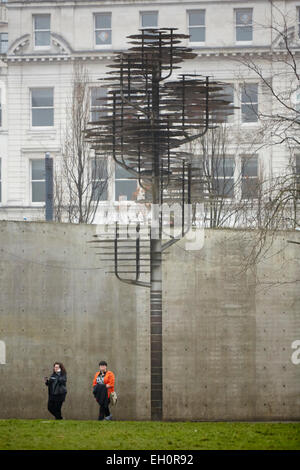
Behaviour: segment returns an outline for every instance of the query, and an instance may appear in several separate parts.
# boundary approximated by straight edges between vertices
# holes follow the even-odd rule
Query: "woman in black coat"
[[[53,367],[53,372],[50,378],[45,377],[45,383],[48,388],[49,399],[48,400],[48,408],[49,412],[55,416],[55,419],[63,419],[61,413],[61,409],[67,393],[66,384],[67,378],[65,369],[62,363],[56,362]]]

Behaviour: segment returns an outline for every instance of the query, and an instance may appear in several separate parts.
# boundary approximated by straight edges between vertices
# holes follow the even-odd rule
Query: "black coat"
[[[62,401],[64,400],[67,392],[66,385],[67,378],[66,375],[58,373],[53,373],[47,381],[45,382],[48,387],[49,398],[53,400]]]

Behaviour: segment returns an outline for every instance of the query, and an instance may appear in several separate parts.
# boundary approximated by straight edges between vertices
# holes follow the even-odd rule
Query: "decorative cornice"
[[[51,33],[52,42],[59,50],[59,52],[43,51],[38,51],[30,53],[18,52],[30,43],[30,35],[27,34],[17,39],[10,47],[6,54],[1,57],[4,62],[37,62],[70,61],[80,60],[87,61],[110,60],[113,58],[115,53],[126,52],[126,50],[120,50],[116,51],[110,50],[99,50],[95,49],[91,50],[75,51],[63,37],[55,33]],[[192,48],[199,58],[203,58],[207,57],[214,58],[228,58],[251,57],[262,57],[279,56],[288,54],[299,55],[300,51],[300,41],[296,41],[291,46],[290,51],[287,51],[280,42],[275,43],[275,40],[272,46],[248,46],[218,47],[196,47]]]
[[[39,55],[35,55],[11,56],[6,56],[1,58],[4,63],[25,62],[67,62],[79,60],[86,61],[95,61],[109,60],[114,59],[112,55],[107,56],[101,55],[102,56],[96,55],[98,56],[92,55],[74,55],[70,56],[56,55]]]
[[[30,35],[28,34],[26,34],[22,36],[14,41],[10,46],[7,52],[7,56],[10,55],[15,54],[22,48],[29,44],[30,40]]]

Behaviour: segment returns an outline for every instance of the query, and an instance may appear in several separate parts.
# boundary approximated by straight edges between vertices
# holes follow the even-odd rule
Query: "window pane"
[[[45,200],[45,182],[32,182],[32,202],[44,202]]]
[[[91,91],[91,121],[97,121],[102,117],[106,115],[107,113],[106,109],[104,107],[106,104],[107,89],[105,88],[101,88],[97,87],[99,88],[92,88]]]
[[[257,84],[248,84],[242,88],[242,96],[241,94],[242,103],[257,103],[258,99],[258,89]]]
[[[239,9],[241,10],[236,10],[236,24],[239,25],[248,25],[252,24],[252,9]]]
[[[107,44],[111,44],[111,36],[112,38],[111,32],[110,30],[100,31],[100,30],[95,32],[96,36],[96,44],[98,45]]]
[[[31,165],[32,163],[32,180],[44,180],[45,178],[45,160],[43,159],[39,159],[37,160],[32,160]]]
[[[243,105],[241,106],[242,114],[242,122],[246,123],[247,122],[256,122],[258,121],[258,117],[257,112],[258,114],[258,108],[257,104],[254,104],[250,105]]]
[[[259,158],[255,157],[250,158],[250,157],[247,159],[244,158],[242,164],[242,176],[251,177],[257,177],[258,175],[258,159]]]
[[[226,85],[222,91],[220,93],[222,99],[228,102],[229,106],[233,106],[234,104],[234,89],[233,85]],[[224,110],[224,122],[231,122],[233,121],[233,117],[234,111],[233,109]]]
[[[31,94],[32,92],[32,107],[52,107],[53,105],[53,89],[49,88],[41,88],[39,89],[32,89]]]
[[[243,177],[242,182],[242,198],[250,199],[252,198],[256,198],[258,194],[258,179],[256,178],[252,178],[248,179]]]
[[[95,182],[94,184],[93,182],[92,196],[92,200],[95,201],[105,201],[108,199],[107,194],[107,184],[104,182]]]
[[[236,29],[236,40],[239,41],[252,41],[253,37],[252,36],[252,26],[243,27],[237,26]]]
[[[221,92],[223,98],[230,103],[233,103],[234,101],[234,90],[233,85],[226,85]]]
[[[97,158],[91,160],[92,176],[92,180],[96,180],[107,179],[108,174],[107,173],[107,161],[103,159]]]
[[[213,179],[212,183],[213,191],[214,192],[216,196],[232,198],[234,197],[234,179],[232,178],[221,179],[223,178],[219,179]]]
[[[115,177],[116,179],[120,179],[122,178],[124,179],[133,178],[133,175],[128,171],[119,165],[116,165],[115,173]]]
[[[0,36],[0,53],[6,53],[8,49],[8,33],[1,33]]]
[[[190,42],[204,42],[205,40],[205,28],[201,27],[197,28],[198,27],[192,27],[194,28],[189,28]]]
[[[33,108],[32,111],[32,126],[53,126],[54,124],[54,114],[53,109]]]
[[[197,11],[189,12],[189,26],[194,26],[205,25],[205,11],[203,10],[201,11]]]
[[[35,32],[35,45],[38,46],[46,46],[50,45],[50,32],[46,31],[42,31],[44,32]]]
[[[229,177],[233,176],[234,172],[234,164],[235,166],[234,158],[230,158],[226,157],[228,158],[219,158],[213,161],[212,164],[212,174],[219,177]]]
[[[102,105],[104,101],[103,100],[99,100],[99,98],[103,98],[106,97],[107,89],[105,88],[96,87],[91,89],[91,105],[94,106],[100,106]]]
[[[132,200],[136,199],[134,195],[134,192],[135,194],[137,188],[137,184],[136,180],[129,181],[127,180],[116,180],[115,183],[115,200]]]
[[[300,155],[297,155],[296,158],[296,174],[299,175],[300,175]]]
[[[50,15],[36,15],[34,18],[34,29],[37,30],[50,30]]]
[[[141,14],[141,20],[142,18],[141,24],[142,28],[147,27],[157,27],[158,23],[158,13],[156,12],[144,12],[142,13]]]
[[[111,27],[111,14],[109,13],[107,14],[99,14],[95,15],[95,28],[98,29],[110,29]]]

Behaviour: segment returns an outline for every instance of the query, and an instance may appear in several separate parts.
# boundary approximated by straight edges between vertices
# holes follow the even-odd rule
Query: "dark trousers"
[[[110,413],[109,406],[108,406],[110,402],[110,399],[108,399],[108,403],[107,406],[100,406],[99,411],[99,416],[98,420],[103,420],[105,416],[106,417],[110,415]]]
[[[61,410],[63,402],[64,401],[60,401],[54,400],[49,399],[48,404],[48,410],[54,417],[55,415],[55,419],[60,420],[58,419],[63,419],[61,414]]]

